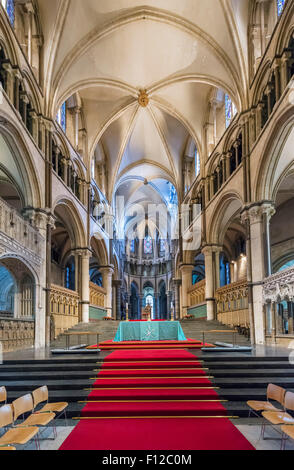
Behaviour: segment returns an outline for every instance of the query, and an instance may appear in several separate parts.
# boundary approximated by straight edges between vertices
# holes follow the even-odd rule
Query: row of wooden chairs
[[[54,422],[54,419],[64,415],[67,422],[66,409],[69,404],[65,402],[53,403],[48,403],[49,395],[47,386],[42,386],[32,392],[32,394],[27,394],[15,400],[11,404],[7,404],[7,392],[5,387],[0,387],[0,404],[3,404],[0,408],[0,428],[4,429],[5,434],[0,437],[0,450],[15,450],[15,445],[25,445],[34,438],[37,449],[40,449],[40,428],[46,429],[50,423]],[[53,434],[55,439],[57,435],[55,425],[53,424]],[[22,415],[23,421],[19,424],[16,423]],[[27,412],[30,415],[25,419]]]
[[[289,438],[294,439],[294,417],[289,412],[294,412],[294,393],[286,390],[279,386],[270,383],[267,388],[267,401],[248,401],[247,404],[250,407],[249,416],[253,413],[259,417],[261,413],[264,419],[261,430],[261,437],[265,440],[265,430],[266,426],[279,426],[279,431],[281,435],[281,450],[285,449],[287,439]],[[275,405],[271,402],[275,402]]]

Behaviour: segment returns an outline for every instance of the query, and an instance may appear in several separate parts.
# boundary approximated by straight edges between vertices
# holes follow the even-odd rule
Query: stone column
[[[281,94],[283,93],[287,86],[289,81],[289,62],[291,58],[291,51],[285,51],[282,56],[281,61]]]
[[[107,315],[108,317],[112,317],[112,278],[114,271],[114,270],[113,266],[106,266],[106,267],[99,268],[102,275],[103,288],[104,287],[105,288],[107,293],[106,296],[106,304],[105,308],[107,309]]]
[[[155,320],[159,319],[159,295],[156,291],[154,294],[154,318]]]
[[[31,2],[29,2],[25,4],[27,12],[28,26],[28,32],[27,36],[28,46],[27,45],[28,61],[29,63],[32,67],[32,47],[33,27],[33,20],[34,10],[33,6]]]
[[[171,319],[172,300],[172,293],[173,292],[169,291],[167,293],[167,319]]]
[[[275,57],[273,64],[274,73],[275,81],[275,90],[276,98],[277,102],[280,98],[281,96],[281,84],[280,65],[280,60],[276,58]]]
[[[12,67],[10,63],[11,62],[6,62],[4,63],[3,64],[3,69],[5,70],[6,74],[6,92],[9,99],[13,104],[14,100],[14,76]]]
[[[180,307],[180,287],[182,282],[181,279],[175,279],[173,280],[174,286],[175,305],[174,312],[174,320],[180,320],[181,316]]]
[[[249,288],[249,302],[252,302],[253,318],[251,324],[253,322],[255,342],[258,344],[263,344],[265,340],[264,335],[265,327],[263,309],[263,283],[268,271],[270,263],[270,248],[269,229],[268,225],[269,219],[274,210],[272,204],[265,203],[263,204],[257,204],[249,208],[246,214],[243,214],[242,218],[247,217],[249,225],[249,253],[248,266],[249,274],[248,278]]]
[[[79,254],[80,254],[81,260],[80,267],[81,265],[81,277],[80,275],[81,288],[80,293],[81,297],[80,301],[81,305],[81,315],[83,323],[89,323],[89,316],[90,294],[90,289],[89,285],[90,281],[89,270],[89,261],[91,256],[91,252],[87,249],[85,250],[81,250]]]
[[[182,316],[183,316],[187,315],[189,304],[189,296],[188,291],[192,285],[192,272],[194,268],[194,265],[180,265],[180,270],[182,278],[182,303],[181,301],[182,307]]]
[[[115,300],[116,302],[116,320],[120,320],[121,318],[121,295],[122,281],[120,280],[115,280],[113,282],[116,292]]]
[[[201,251],[204,255],[205,259],[206,284],[206,291],[207,313],[207,320],[212,322],[215,318],[215,309],[214,286],[214,282],[213,259],[213,250],[211,246],[207,246]]]
[[[228,152],[225,157],[226,174],[226,180],[229,179],[230,175],[231,166],[230,165],[230,161],[232,154],[231,152]]]

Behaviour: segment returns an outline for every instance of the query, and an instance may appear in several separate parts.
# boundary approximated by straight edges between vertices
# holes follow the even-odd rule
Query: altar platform
[[[160,341],[187,341],[186,337],[182,329],[180,322],[176,321],[138,321],[134,322],[130,321],[126,321],[120,323],[120,324],[113,342],[116,343],[135,341],[149,342]]]

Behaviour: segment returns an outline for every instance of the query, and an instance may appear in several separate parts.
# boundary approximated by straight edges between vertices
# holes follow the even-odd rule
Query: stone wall
[[[8,320],[0,317],[0,341],[2,344],[3,351],[6,352],[13,351],[19,349],[31,348],[34,344],[35,328],[35,324],[33,320],[22,320],[14,319]]]

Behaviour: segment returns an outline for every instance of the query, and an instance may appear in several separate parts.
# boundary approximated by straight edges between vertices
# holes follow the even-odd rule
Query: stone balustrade
[[[205,279],[201,281],[192,286],[188,291],[189,301],[190,306],[196,306],[205,303],[205,295],[206,295],[205,291],[206,287],[206,283]]]
[[[78,293],[60,286],[55,285],[51,285],[50,301],[51,329],[51,340],[56,339],[58,335],[71,328],[79,323],[79,306],[80,298]]]
[[[33,347],[34,343],[35,329],[35,325],[34,320],[8,319],[0,317],[0,343],[2,347],[3,352],[16,351],[14,350],[29,348]]]
[[[294,267],[292,267],[272,275],[265,279],[263,289],[263,300],[264,304],[271,303],[279,303],[285,301],[290,302],[294,302]]]
[[[30,222],[21,216],[15,209],[10,206],[0,197],[0,232],[1,244],[10,251],[17,252],[25,250],[27,255],[30,259],[34,257],[38,258],[42,258],[43,243],[44,241],[37,228],[33,227]]]
[[[103,288],[91,282],[90,283],[90,305],[103,308],[105,307],[106,295],[106,290]]]
[[[246,279],[233,283],[218,289],[216,292],[217,316],[217,320],[221,323],[232,327],[237,326],[249,327],[250,323],[248,304],[248,284]]]

